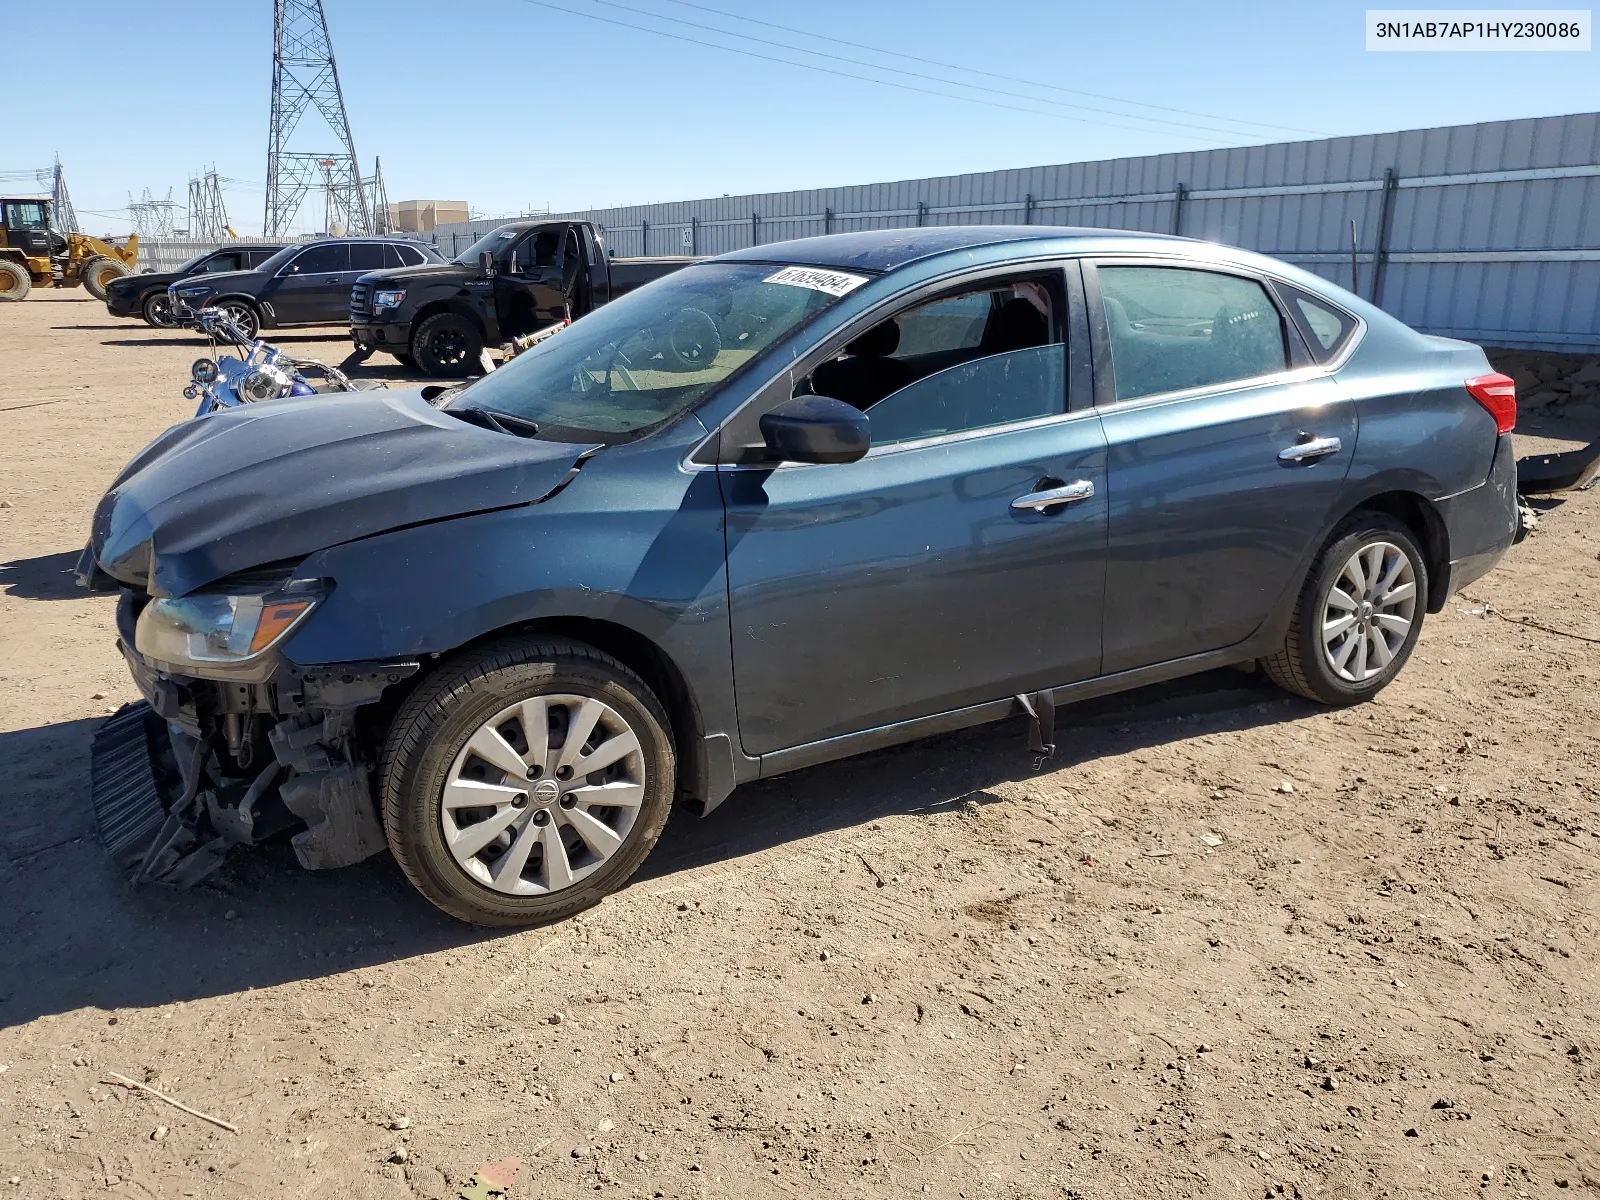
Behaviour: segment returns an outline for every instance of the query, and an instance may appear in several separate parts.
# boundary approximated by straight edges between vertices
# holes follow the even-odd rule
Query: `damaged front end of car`
[[[102,726],[94,740],[91,763],[92,800],[103,844],[116,862],[132,871],[135,881],[191,886],[216,869],[232,848],[288,834],[300,863],[309,870],[347,866],[380,852],[386,844],[369,783],[377,752],[372,711],[390,689],[413,676],[421,665],[415,659],[306,668],[283,660],[274,650],[320,600],[325,585],[283,569],[252,572],[185,601],[153,598],[139,588],[122,586],[117,609],[118,643],[145,701],[126,706]]]

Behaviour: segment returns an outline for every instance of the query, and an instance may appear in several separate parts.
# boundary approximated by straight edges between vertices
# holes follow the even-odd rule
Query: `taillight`
[[[1517,414],[1515,381],[1507,375],[1495,373],[1472,378],[1465,381],[1466,390],[1494,417],[1498,433],[1503,434],[1508,433],[1515,427]]]

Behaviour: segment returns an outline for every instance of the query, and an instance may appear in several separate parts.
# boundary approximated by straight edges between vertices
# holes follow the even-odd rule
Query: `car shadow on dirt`
[[[77,584],[73,572],[82,551],[66,551],[25,559],[20,559],[0,564],[0,587],[6,594],[25,599],[53,600],[81,598],[87,595]]]
[[[202,335],[174,332],[137,338],[112,339],[102,340],[101,345],[112,347],[163,347],[180,346],[205,347],[209,340]],[[338,333],[287,333],[275,330],[264,330],[263,335],[271,344],[310,343],[314,342],[323,343],[340,340]],[[225,347],[222,352],[238,353],[230,347]]]
[[[140,1008],[357,970],[501,936],[457,924],[417,896],[387,854],[339,872],[304,872],[286,843],[236,853],[219,874],[189,892],[130,885],[99,849],[89,800],[88,747],[99,718],[0,734],[0,789],[10,801],[0,809],[0,940],[8,960],[0,974],[0,1028],[79,1008]],[[992,803],[994,786],[1034,775],[1021,720],[936,737],[748,786],[705,819],[677,812],[636,882],[651,881],[882,818],[945,811],[968,800]],[[1225,671],[1060,709],[1057,735],[1063,749],[1047,770],[1184,737],[1296,720],[1315,710],[1247,674]]]

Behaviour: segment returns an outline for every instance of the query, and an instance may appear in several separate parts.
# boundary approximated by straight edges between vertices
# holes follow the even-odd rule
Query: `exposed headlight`
[[[291,377],[281,369],[269,363],[254,368],[244,375],[238,386],[240,393],[246,401],[257,402],[278,398],[288,395],[293,385]]]
[[[390,290],[377,290],[373,296],[374,308],[397,308],[403,301],[406,293],[404,289]]]
[[[326,593],[320,580],[293,580],[273,590],[197,594],[180,598],[156,598],[149,602],[136,620],[135,645],[140,654],[157,661],[176,665],[231,664],[246,663],[264,654],[286,637],[316,606]]]
[[[203,385],[207,385],[215,381],[219,375],[219,366],[215,361],[209,358],[199,358],[193,363],[191,369],[194,381]]]

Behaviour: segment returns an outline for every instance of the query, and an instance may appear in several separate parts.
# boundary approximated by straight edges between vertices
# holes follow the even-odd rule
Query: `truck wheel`
[[[172,328],[175,323],[172,317],[170,297],[165,290],[157,290],[148,295],[142,305],[142,317],[148,325],[158,328]]]
[[[415,887],[438,908],[461,920],[481,925],[516,926],[561,920],[593,905],[625,884],[654,846],[668,817],[675,786],[675,761],[665,711],[643,680],[618,661],[588,646],[563,638],[500,641],[442,666],[403,703],[388,733],[380,765],[379,788],[386,832],[393,855]]]
[[[1269,678],[1286,690],[1328,705],[1349,705],[1369,699],[1396,677],[1414,648],[1423,624],[1428,590],[1427,566],[1410,530],[1394,518],[1378,512],[1357,511],[1336,528],[1307,576],[1292,617],[1283,648],[1260,664]]]
[[[721,335],[713,318],[702,310],[694,308],[685,308],[673,318],[669,326],[664,356],[668,370],[687,371],[703,368],[708,365],[722,349]]]
[[[90,258],[79,267],[79,277],[88,293],[97,300],[103,302],[106,298],[106,286],[113,279],[125,276],[131,273],[129,268],[121,262],[104,256],[96,256]]]
[[[424,373],[433,378],[460,378],[477,369],[484,346],[483,337],[472,321],[456,313],[435,313],[421,323],[413,337],[412,352],[417,364]]]
[[[0,258],[0,301],[20,301],[28,295],[31,288],[31,278],[25,267],[11,260]]]

